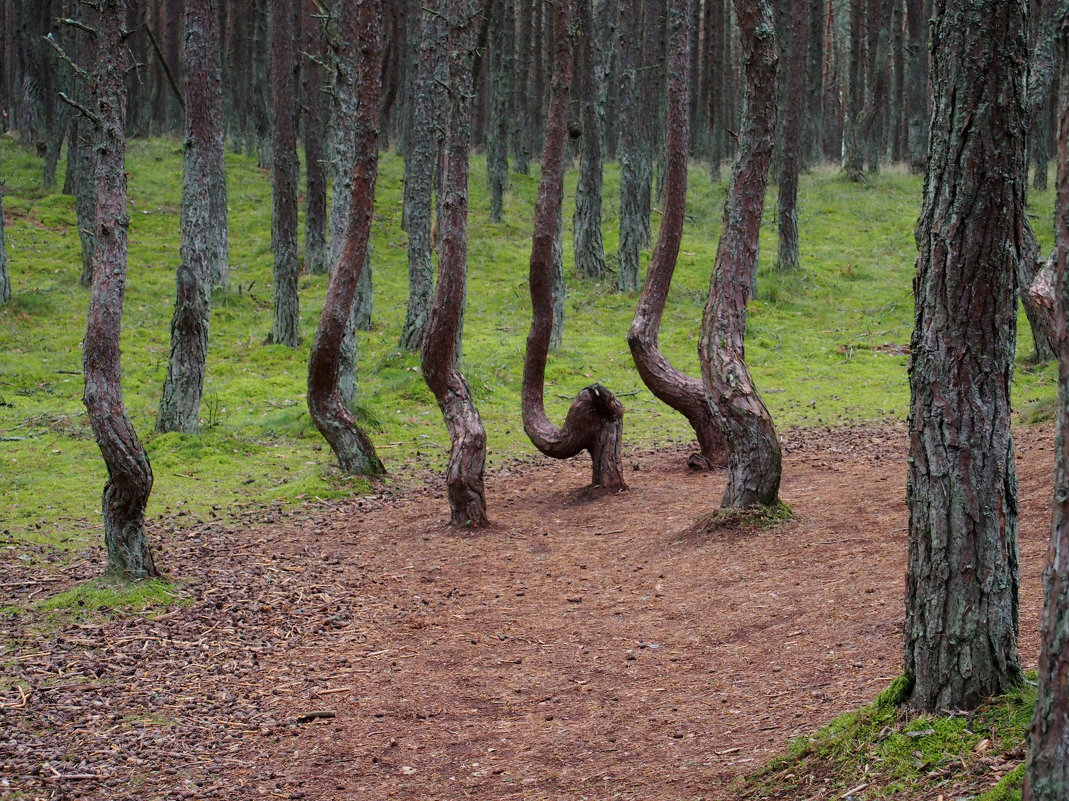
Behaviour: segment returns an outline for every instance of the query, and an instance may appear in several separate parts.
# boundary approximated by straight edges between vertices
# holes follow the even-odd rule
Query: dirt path
[[[688,472],[680,448],[631,456],[630,493],[587,501],[578,490],[589,478],[588,463],[533,462],[498,471],[487,482],[494,529],[463,536],[443,527],[447,503],[434,485],[399,496],[384,496],[247,526],[207,526],[166,534],[165,564],[188,583],[193,602],[154,619],[133,615],[113,624],[28,636],[13,622],[5,637],[23,637],[15,676],[33,687],[29,694],[3,689],[0,798],[17,788],[43,798],[570,799],[728,799],[727,782],[800,735],[871,699],[899,672],[905,541],[904,430],[863,428],[796,433],[787,439],[782,497],[796,512],[795,520],[760,533],[686,534],[695,519],[718,504],[724,478]],[[1046,549],[1053,435],[1045,428],[1017,431],[1022,550],[1021,653],[1026,666],[1034,666],[1041,599],[1039,577]],[[301,726],[294,718],[314,711],[334,714]]]

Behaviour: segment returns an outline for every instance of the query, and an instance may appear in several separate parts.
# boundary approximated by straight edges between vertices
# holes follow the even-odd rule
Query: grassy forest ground
[[[759,385],[789,444],[784,494],[799,519],[774,529],[719,533],[688,528],[718,502],[717,476],[691,476],[679,467],[688,429],[640,385],[623,340],[636,298],[569,277],[564,348],[550,359],[546,401],[558,420],[579,388],[597,379],[625,396],[625,443],[635,476],[631,495],[586,503],[576,494],[587,468],[535,460],[519,421],[519,378],[529,310],[525,279],[536,176],[513,176],[505,223],[490,226],[481,160],[473,173],[466,367],[489,432],[492,531],[469,540],[449,532],[438,477],[448,440],[415,356],[396,352],[407,282],[398,157],[382,159],[374,238],[376,329],[361,336],[359,411],[392,475],[379,485],[340,475],[308,417],[303,397],[307,354],[326,280],[302,276],[302,349],[263,345],[271,315],[270,194],[265,173],[247,156],[229,154],[231,291],[215,295],[202,435],[152,434],[152,417],[165,374],[178,235],[181,145],[170,139],[130,143],[131,249],[123,344],[125,398],[156,472],[149,526],[170,579],[131,589],[100,582],[99,497],[105,474],[81,407],[80,349],[86,302],[71,198],[39,190],[40,163],[5,137],[0,145],[13,301],[0,309],[0,495],[4,503],[0,710],[0,796],[201,798],[239,781],[254,795],[319,798],[729,797],[720,785],[840,713],[870,701],[897,673],[903,551],[903,421],[919,179],[891,169],[859,187],[826,168],[803,177],[800,196],[803,271],[784,275],[775,269],[775,225],[765,224],[757,296],[751,305],[747,355]],[[970,797],[1019,762],[1022,698],[1004,701],[1005,720],[900,723],[883,707],[844,723],[854,737],[907,746],[831,775],[829,751],[769,774],[746,790],[767,795],[805,776],[813,792],[786,789],[781,798],[830,797],[862,784],[855,797]],[[715,250],[725,189],[694,169],[683,250],[660,341],[674,362],[696,374],[695,335]],[[1023,659],[1032,662],[1051,458],[1049,429],[1021,430],[1026,587],[1022,595]],[[1013,400],[1025,423],[1053,403],[1055,371],[1025,363],[1030,343],[1023,326]],[[1037,193],[1030,211],[1042,242],[1050,243],[1051,193]],[[606,246],[614,251],[617,173],[607,174]],[[489,730],[515,724],[523,749],[489,742]],[[297,728],[294,715],[330,706],[338,716]],[[579,771],[581,744],[590,742],[591,773]],[[907,778],[876,779],[892,762]],[[842,651],[864,652],[841,672]],[[592,652],[613,668],[580,664]]]

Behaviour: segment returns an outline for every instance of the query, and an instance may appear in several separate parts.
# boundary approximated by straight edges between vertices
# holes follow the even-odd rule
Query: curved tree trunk
[[[581,142],[582,152],[573,219],[573,237],[575,270],[583,277],[594,280],[602,280],[608,271],[601,231],[602,222],[603,165],[602,142],[604,131],[603,104],[599,104],[598,95],[602,90],[605,74],[591,15],[591,0],[577,0],[578,18],[577,43],[579,58],[578,92],[581,111]]]
[[[484,479],[486,434],[468,383],[460,371],[458,347],[461,337],[465,299],[469,160],[471,141],[471,119],[473,26],[475,17],[473,0],[434,0],[432,10],[447,27],[446,44],[449,52],[448,111],[445,137],[439,162],[439,209],[440,231],[438,284],[421,349],[421,367],[426,382],[438,401],[450,436],[451,448],[446,480],[453,526],[474,528],[487,525]]]
[[[206,366],[211,305],[212,267],[217,264],[218,228],[212,217],[211,189],[219,185],[212,172],[223,170],[222,90],[216,3],[211,0],[185,0],[185,52],[186,74],[185,104],[186,136],[183,154],[183,184],[181,262],[177,270],[175,306],[171,326],[171,342],[168,369],[156,421],[157,432],[178,431],[194,434],[199,428],[200,405]]]
[[[1061,801],[1069,796],[1069,466],[1066,449],[1069,438],[1069,326],[1069,282],[1066,275],[1066,265],[1069,258],[1069,100],[1069,87],[1062,83],[1059,102],[1057,199],[1055,213],[1056,243],[1055,277],[1058,340],[1059,388],[1059,411],[1055,463],[1055,482],[1052,509],[1052,534],[1044,578],[1045,600],[1037,678],[1037,700],[1030,733],[1022,801]],[[1069,71],[1069,32],[1060,31],[1059,42],[1063,73]]]
[[[271,78],[273,118],[271,128],[273,205],[271,238],[274,261],[274,316],[269,342],[295,348],[300,343],[298,284],[298,162],[296,144],[296,63],[294,49],[296,16],[294,11],[297,0],[275,0],[271,8]]]
[[[522,392],[522,411],[525,432],[541,452],[554,458],[569,458],[587,449],[593,460],[592,485],[617,490],[626,489],[620,455],[623,406],[612,393],[597,383],[583,389],[572,403],[563,426],[557,429],[545,413],[543,391],[553,317],[553,297],[551,275],[556,221],[563,197],[564,148],[572,66],[572,49],[569,35],[570,3],[564,0],[556,4],[554,23],[555,54],[551,101],[545,130],[541,177],[536,208],[529,280],[532,303],[532,322],[527,341]]]
[[[769,1],[734,0],[744,56],[746,84],[746,107],[739,143],[739,154],[735,165],[699,341],[699,355],[707,396],[715,411],[714,419],[729,447],[727,484],[721,506],[742,509],[754,505],[770,506],[776,503],[781,474],[781,451],[772,419],[754,384],[744,359],[747,304],[757,268],[758,239],[776,126],[775,98],[777,50]]]
[[[685,23],[689,16],[687,9],[691,0],[674,0],[670,12],[671,62],[668,73],[668,95],[666,141],[666,172],[661,226],[646,279],[628,335],[628,342],[635,364],[644,383],[656,397],[685,416],[695,431],[700,451],[691,455],[687,462],[693,469],[709,469],[723,464],[727,446],[715,425],[702,381],[688,376],[671,365],[658,346],[658,333],[677,260],[683,230],[687,190],[688,116],[686,71],[682,69],[687,57],[686,48],[688,40]]]
[[[84,405],[108,471],[102,502],[108,572],[137,580],[158,575],[145,533],[145,511],[154,478],[145,452],[126,413],[122,397],[119,341],[126,275],[129,216],[126,206],[125,144],[124,124],[126,108],[125,73],[128,63],[123,38],[124,5],[118,0],[102,0],[92,16],[97,33],[97,63],[93,77],[98,125],[95,176],[97,246],[94,257],[93,279],[86,334],[83,342]]]
[[[795,1],[787,4],[789,17],[786,22],[787,40],[785,50],[787,54],[783,132],[783,138],[780,144],[780,171],[778,191],[778,265],[781,270],[797,270],[800,266],[797,213],[797,198],[799,174],[803,155],[802,124],[807,43],[806,39],[808,10],[803,3]]]
[[[933,103],[923,204],[916,234],[920,253],[914,282],[915,324],[910,353],[910,458],[908,468],[909,546],[904,633],[905,672],[915,679],[908,705],[919,710],[970,709],[1022,680],[1017,653],[1018,579],[1016,484],[1009,404],[1016,331],[1016,276],[1021,253],[1026,177],[1024,93],[1021,68],[1026,59],[1025,4],[1014,0],[978,5],[967,0],[936,0],[931,50]]]
[[[331,276],[320,320],[310,352],[307,399],[312,419],[337,456],[342,470],[348,473],[377,475],[385,471],[369,438],[357,424],[340,391],[339,355],[348,325],[359,274],[364,265],[370,238],[378,157],[381,80],[381,0],[349,0],[341,13],[356,21],[359,40],[357,70],[359,97],[355,134],[356,151],[351,179],[351,191],[345,235],[340,260]]]
[[[1022,226],[1022,238],[1021,259],[1017,269],[1017,273],[1021,302],[1026,314],[1034,344],[1034,352],[1030,358],[1036,363],[1044,363],[1056,358],[1054,310],[1053,281],[1050,282],[1051,291],[1048,297],[1044,297],[1043,288],[1047,286],[1047,280],[1040,281],[1036,292],[1031,291],[1040,276],[1047,268],[1049,261],[1044,259],[1030,223],[1025,216]]]
[[[440,83],[447,80],[447,68],[443,61],[441,40],[445,35],[440,18],[424,10],[423,15],[420,54],[413,97],[412,132],[406,155],[404,193],[405,216],[408,239],[409,293],[406,315],[399,343],[401,350],[417,351],[421,347],[430,310],[433,287],[432,241],[432,189],[435,154],[440,137],[439,108],[441,101]]]

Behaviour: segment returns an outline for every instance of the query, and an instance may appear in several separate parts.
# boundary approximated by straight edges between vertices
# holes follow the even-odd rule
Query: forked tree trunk
[[[300,342],[298,284],[298,163],[296,143],[296,64],[294,48],[296,15],[294,11],[297,0],[275,0],[271,7],[271,78],[273,118],[271,128],[273,205],[271,238],[274,261],[274,318],[270,342],[296,348]]]
[[[688,376],[673,366],[658,348],[658,333],[677,260],[683,229],[686,203],[688,142],[689,136],[687,71],[681,68],[686,63],[689,38],[685,29],[691,0],[673,0],[670,13],[671,61],[668,72],[668,95],[666,137],[666,172],[661,226],[646,279],[628,335],[628,343],[639,374],[645,384],[656,397],[685,416],[695,432],[700,451],[689,456],[688,463],[693,469],[709,469],[723,464],[727,446],[715,425],[702,380]]]
[[[212,219],[211,187],[218,186],[212,172],[223,170],[222,90],[216,3],[212,0],[185,0],[185,52],[186,74],[185,104],[186,136],[183,154],[183,190],[180,263],[177,270],[175,304],[171,326],[171,341],[168,369],[156,422],[157,432],[177,431],[194,434],[199,428],[199,414],[206,364],[211,306],[212,269],[218,258],[218,222]],[[225,210],[222,222],[225,230]]]
[[[364,265],[370,238],[378,157],[381,80],[381,34],[382,0],[353,0],[352,17],[356,21],[359,40],[357,70],[359,97],[355,133],[355,153],[351,181],[351,196],[341,257],[331,276],[319,323],[310,353],[307,398],[312,419],[337,456],[343,472],[355,474],[378,475],[385,471],[369,438],[356,422],[340,391],[340,354],[360,273]]]
[[[475,528],[487,525],[484,479],[486,434],[469,386],[459,367],[458,345],[460,341],[465,303],[469,159],[471,140],[472,53],[475,17],[473,0],[432,0],[431,9],[445,25],[449,70],[445,140],[439,161],[439,272],[436,292],[421,349],[421,367],[426,382],[438,401],[450,436],[451,448],[446,477],[452,524],[459,527]]]
[[[607,267],[601,229],[602,220],[603,165],[602,148],[604,121],[599,115],[605,107],[597,101],[604,79],[604,70],[591,14],[591,0],[576,0],[579,60],[578,98],[581,108],[581,144],[582,152],[573,219],[574,260],[576,271],[585,278],[599,281],[606,276]]]
[[[1059,100],[1057,197],[1055,215],[1056,245],[1055,274],[1059,379],[1058,428],[1055,444],[1055,481],[1052,509],[1052,534],[1044,580],[1045,600],[1037,678],[1037,701],[1031,726],[1022,801],[1059,801],[1069,797],[1069,467],[1066,450],[1069,439],[1069,348],[1069,282],[1065,273],[1069,254],[1069,88],[1063,80]],[[1069,74],[1069,31],[1059,26],[1059,45],[1063,75]]]
[[[409,294],[406,315],[399,343],[400,349],[414,351],[421,347],[430,310],[433,285],[432,240],[432,187],[435,155],[440,134],[439,125],[441,98],[440,84],[449,78],[443,57],[445,33],[439,16],[423,11],[419,62],[413,95],[412,132],[406,155],[404,193],[405,216],[408,239]]]
[[[94,257],[93,278],[86,333],[83,344],[84,405],[108,471],[102,502],[108,573],[137,580],[158,575],[145,532],[145,510],[154,479],[147,457],[123,405],[119,343],[125,287],[129,217],[126,205],[125,141],[126,94],[124,80],[129,64],[123,34],[124,4],[118,0],[102,0],[91,17],[97,40],[97,60],[93,76],[94,108],[98,123],[95,177],[97,246]]]
[[[734,168],[710,288],[699,339],[699,355],[707,397],[715,411],[714,418],[729,447],[727,484],[721,506],[728,508],[744,508],[756,505],[771,506],[777,502],[781,473],[781,452],[773,421],[756,387],[744,359],[747,304],[757,268],[758,240],[776,125],[776,80],[777,54],[771,8],[768,1],[734,0],[745,64],[746,100],[737,160]]]
[[[563,426],[557,429],[545,413],[543,390],[553,317],[553,298],[551,274],[556,221],[563,199],[564,149],[572,65],[572,48],[569,34],[570,14],[569,1],[555,3],[553,26],[555,45],[551,100],[545,130],[541,177],[535,213],[534,233],[529,275],[529,284],[532,301],[532,324],[527,340],[522,392],[522,411],[525,432],[541,452],[554,458],[568,458],[586,450],[590,452],[593,463],[592,485],[615,490],[626,489],[620,455],[623,409],[622,404],[610,391],[596,383],[583,389],[572,403]]]
[[[967,0],[937,0],[932,35],[932,112],[922,212],[917,228],[919,255],[914,283],[915,324],[910,353],[910,458],[908,468],[909,546],[904,633],[906,673],[915,679],[908,705],[917,710],[969,709],[1021,682],[1017,652],[1018,576],[1016,483],[1011,429],[1010,390],[1016,331],[1016,273],[1021,254],[1026,179],[1024,89],[1020,67],[1026,60],[1025,4],[1014,0],[978,5]]]
[[[783,139],[780,143],[780,173],[778,189],[778,262],[780,270],[797,270],[800,266],[797,209],[798,182],[803,153],[802,122],[807,42],[806,38],[808,10],[803,3],[796,0],[786,4],[788,17],[785,24],[787,35],[785,51],[787,55],[785,84]]]

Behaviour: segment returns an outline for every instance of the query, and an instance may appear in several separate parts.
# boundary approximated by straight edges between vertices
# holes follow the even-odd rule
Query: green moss
[[[121,609],[133,611],[144,611],[184,601],[175,584],[161,580],[154,580],[132,583],[112,578],[101,578],[85,582],[35,604],[37,609],[47,611],[63,610],[77,612],[91,612]]]

